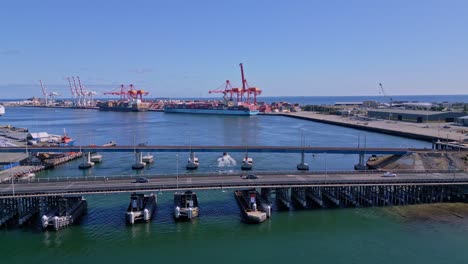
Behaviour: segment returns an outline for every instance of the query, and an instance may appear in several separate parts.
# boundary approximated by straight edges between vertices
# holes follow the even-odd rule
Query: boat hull
[[[245,109],[247,110],[223,109],[198,109],[178,108],[164,108],[164,112],[167,113],[180,113],[193,114],[224,115],[245,116],[249,116],[256,115],[260,112],[257,110],[251,110]]]
[[[143,112],[148,111],[148,108],[132,107],[115,107],[99,106],[99,110],[102,111],[108,111],[125,112]]]
[[[68,146],[74,146],[75,140],[71,140],[65,143],[59,143],[59,146],[63,147]]]

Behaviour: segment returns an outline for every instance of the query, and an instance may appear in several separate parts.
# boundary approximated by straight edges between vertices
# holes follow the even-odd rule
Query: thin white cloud
[[[3,49],[5,50],[0,50],[0,54],[3,55],[8,55],[6,56],[13,55],[17,55],[21,53],[22,52],[18,49]]]
[[[129,72],[140,74],[142,74],[149,73],[153,71],[151,68],[137,68],[133,69],[130,69]]]

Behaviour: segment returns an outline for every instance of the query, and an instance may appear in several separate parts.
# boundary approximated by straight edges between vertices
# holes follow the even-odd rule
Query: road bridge
[[[340,172],[276,173],[270,172],[256,173],[258,179],[246,179],[244,174],[186,174],[176,175],[172,174],[162,175],[150,175],[144,176],[150,181],[146,183],[135,183],[136,176],[118,176],[110,177],[98,176],[76,177],[39,178],[28,181],[19,181],[0,184],[0,198],[48,196],[83,194],[112,193],[144,191],[223,189],[262,188],[329,187],[372,186],[400,186],[409,185],[414,186],[435,185],[468,185],[468,171],[459,170],[450,172],[444,171],[418,172],[398,172],[396,177],[383,177],[382,172],[358,172],[346,171]]]
[[[190,152],[191,150],[195,152],[232,152],[267,153],[317,153],[340,154],[377,154],[384,155],[397,154],[402,155],[410,152],[431,151],[430,149],[412,148],[380,148],[336,147],[320,147],[280,146],[196,146],[112,146],[108,147],[104,146],[78,146],[56,147],[43,147],[30,146],[26,147],[1,147],[0,152],[7,153],[30,152],[34,153],[41,152],[124,152]]]

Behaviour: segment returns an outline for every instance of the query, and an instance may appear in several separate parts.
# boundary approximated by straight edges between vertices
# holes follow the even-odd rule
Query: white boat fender
[[[194,208],[190,207],[189,206],[188,211],[187,217],[190,219],[192,218],[193,213],[193,209]]]
[[[174,208],[174,216],[177,220],[180,216],[180,208],[181,207],[177,206]]]
[[[144,215],[144,219],[145,221],[149,221],[150,220],[150,216],[149,211],[148,209],[144,209],[143,213]]]
[[[55,230],[58,230],[59,228],[59,217],[57,216],[56,215],[53,219],[54,226]]]
[[[130,224],[134,224],[135,218],[135,216],[133,212],[129,212],[128,214],[127,212],[127,220]]]
[[[268,205],[264,208],[266,209],[266,214],[269,219],[271,216],[271,207],[272,206]]]
[[[48,224],[48,217],[45,215],[43,215],[41,219],[42,225],[42,226],[44,229],[47,228]]]
[[[257,204],[255,203],[252,204],[252,209],[253,211],[257,211]]]

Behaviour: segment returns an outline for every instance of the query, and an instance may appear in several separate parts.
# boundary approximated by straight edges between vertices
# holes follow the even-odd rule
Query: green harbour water
[[[158,193],[158,206],[152,222],[127,226],[124,217],[130,194],[86,195],[88,212],[77,225],[58,231],[42,231],[33,227],[0,228],[0,263],[132,263],[137,262],[160,263],[378,263],[468,263],[468,252],[464,250],[468,243],[468,220],[453,215],[435,219],[403,216],[388,208],[306,209],[281,210],[274,205],[272,218],[259,225],[243,224],[232,190],[197,191],[200,204],[200,217],[191,222],[175,222],[173,218],[173,197],[171,192]],[[33,132],[45,131],[60,135],[65,127],[70,136],[77,139],[76,145],[102,144],[115,139],[120,146],[144,142],[153,145],[299,145],[301,130],[306,136],[306,146],[357,146],[357,138],[365,135],[368,147],[429,147],[431,143],[277,116],[233,117],[166,114],[162,113],[107,113],[90,110],[10,108],[0,122],[19,127],[27,127]],[[172,173],[176,171],[176,153],[155,153],[155,163],[141,172],[132,171],[130,167],[134,160],[131,153],[104,154],[103,163],[88,171],[78,171],[79,160],[73,161],[50,171],[38,173],[37,177],[63,177],[67,176]],[[255,170],[293,171],[300,158],[297,154],[252,154]],[[305,157],[313,170],[351,170],[359,157],[351,155],[318,155]],[[211,153],[199,153],[200,171],[239,171],[242,153],[229,153],[238,163],[234,166],[224,166],[217,161],[219,155]],[[183,172],[188,153],[179,153],[179,170]]]

